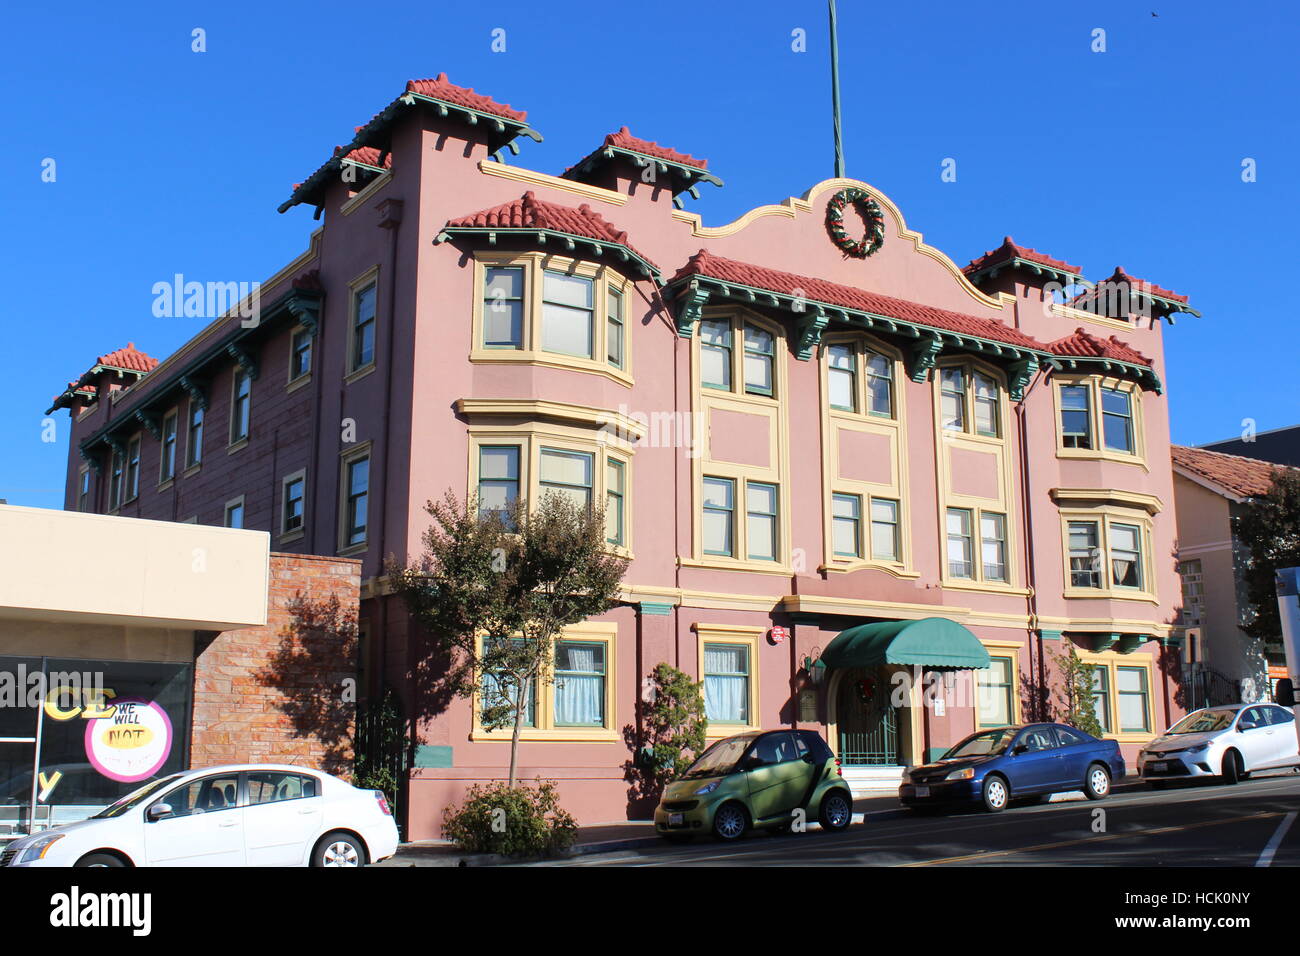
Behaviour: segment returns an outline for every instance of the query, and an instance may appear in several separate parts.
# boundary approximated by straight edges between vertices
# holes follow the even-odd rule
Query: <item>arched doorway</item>
[[[836,739],[833,744],[842,764],[846,766],[896,766],[904,762],[900,750],[900,713],[891,700],[891,686],[885,667],[850,667],[837,674],[834,698],[834,727]]]

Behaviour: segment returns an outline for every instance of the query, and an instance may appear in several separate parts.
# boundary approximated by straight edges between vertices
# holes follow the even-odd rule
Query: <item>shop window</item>
[[[990,656],[990,668],[975,671],[977,682],[978,719],[980,727],[999,727],[1014,723],[1015,658],[1002,656]]]

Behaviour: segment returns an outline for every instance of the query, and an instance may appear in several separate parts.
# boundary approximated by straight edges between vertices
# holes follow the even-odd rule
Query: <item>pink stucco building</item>
[[[713,735],[778,724],[821,728],[857,789],[895,787],[900,773],[978,727],[1044,716],[1059,704],[1053,657],[1070,647],[1099,666],[1099,716],[1128,756],[1178,714],[1178,652],[1171,636],[1179,597],[1161,321],[1188,309],[1185,297],[1123,273],[1083,286],[1078,268],[1008,240],[964,267],[928,244],[884,193],[860,181],[834,178],[726,224],[708,226],[676,201],[717,180],[704,161],[620,131],[575,147],[575,164],[557,176],[503,161],[534,131],[524,113],[440,78],[414,82],[292,193],[282,210],[305,204],[324,217],[307,250],[261,286],[260,318],[220,317],[160,364],[131,348],[103,356],[56,400],[75,420],[67,508],[269,530],[275,549],[362,559],[365,692],[392,686],[418,721],[406,805],[409,837],[435,836],[444,807],[474,781],[505,775],[509,736],[482,730],[470,701],[432,702],[414,666],[425,650],[382,577],[384,555],[415,555],[428,519],[422,505],[450,488],[491,502],[552,488],[609,506],[609,545],[632,556],[620,607],[572,629],[559,649],[558,682],[539,689],[521,752],[522,774],[558,779],[563,801],[586,823],[636,815],[624,774],[636,702],[655,663],[666,660],[704,680]],[[857,625],[936,618],[957,623],[960,639],[938,641],[923,624],[877,633],[850,654],[836,636]]]

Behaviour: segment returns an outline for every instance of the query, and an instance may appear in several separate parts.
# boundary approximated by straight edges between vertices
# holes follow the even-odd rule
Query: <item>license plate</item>
[[[1157,761],[1150,764],[1150,769],[1154,771],[1163,771],[1167,769],[1167,761]]]
[[[915,789],[915,796],[918,798],[927,798],[930,794],[930,788],[927,786],[917,786]]]
[[[684,814],[680,813],[673,813],[669,815],[669,826],[679,826],[684,824]]]

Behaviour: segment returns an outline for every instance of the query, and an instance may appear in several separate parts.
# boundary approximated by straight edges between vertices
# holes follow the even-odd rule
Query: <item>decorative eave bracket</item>
[[[688,338],[693,337],[695,327],[702,318],[703,310],[710,296],[709,290],[692,281],[679,296],[677,320],[677,331],[680,336]]]
[[[248,375],[250,379],[254,380],[258,379],[259,369],[257,360],[240,345],[232,342],[226,346],[226,351]]]
[[[913,382],[921,383],[925,381],[930,371],[935,367],[938,356],[942,349],[942,341],[938,335],[930,334],[921,336],[917,342],[909,349],[909,376]]]
[[[190,400],[196,404],[202,409],[206,410],[208,406],[208,401],[206,393],[201,383],[187,375],[180,377],[178,383],[183,390],[189,395]]]

